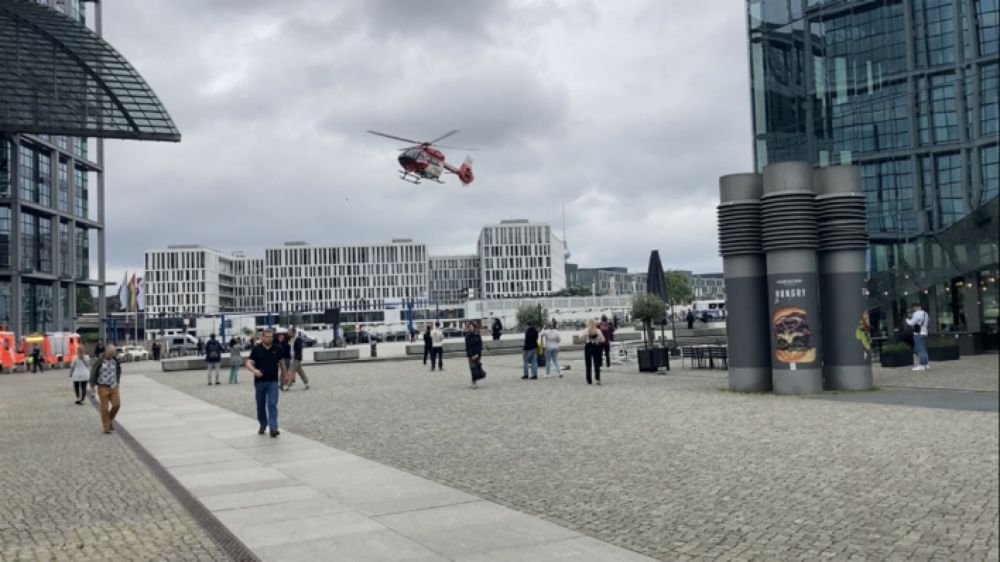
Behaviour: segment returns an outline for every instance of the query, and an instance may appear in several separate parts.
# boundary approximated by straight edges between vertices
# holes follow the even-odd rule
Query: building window
[[[980,66],[980,105],[981,137],[995,137],[1000,129],[1000,115],[998,115],[998,90],[1000,90],[1000,79],[998,79],[998,72],[1000,65],[996,63]]]
[[[936,184],[941,221],[941,226],[946,227],[952,225],[967,214],[962,188],[962,175],[961,154],[956,153],[952,154],[942,155],[936,157],[937,172],[936,177]]]
[[[74,213],[79,217],[84,218],[88,218],[89,208],[88,179],[86,170],[78,168],[74,170],[74,179],[76,189],[74,207]]]
[[[1000,0],[977,0],[975,4],[980,56],[994,55],[998,54],[998,46],[1000,46]]]
[[[997,197],[1000,189],[1000,146],[996,145],[980,148],[980,159],[983,190],[981,201],[985,202]]]
[[[58,193],[57,200],[57,209],[61,212],[69,212],[69,162],[60,159],[58,167],[57,188]]]
[[[38,226],[38,268],[40,272],[47,273],[52,273],[52,222],[50,218],[44,217],[37,218]]]
[[[952,0],[916,0],[913,5],[916,36],[915,46],[916,50],[916,58],[918,66],[934,66],[955,62],[955,30]]]
[[[38,164],[38,203],[46,207],[51,207],[52,203],[51,198],[52,185],[51,168],[51,157],[45,153],[40,152],[37,154]]]
[[[30,146],[21,145],[19,148],[19,176],[20,198],[27,201],[35,201],[37,189],[36,182],[36,153]]]
[[[33,270],[37,268],[37,217],[29,213],[22,211],[20,214],[20,230],[19,234],[21,243],[20,266],[22,270]]]
[[[930,94],[931,104],[933,136],[935,142],[957,141],[959,137],[958,126],[958,119],[956,107],[956,91],[953,75],[949,73],[931,77],[930,85],[931,89]]]
[[[11,267],[11,250],[10,246],[11,234],[11,209],[8,207],[0,207],[0,269]]]
[[[0,196],[5,197],[10,196],[10,191],[11,171],[10,167],[11,157],[11,149],[12,145],[5,136],[0,135]]]

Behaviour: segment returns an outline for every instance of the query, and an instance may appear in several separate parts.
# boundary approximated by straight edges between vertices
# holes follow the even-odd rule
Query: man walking
[[[288,330],[288,335],[291,340],[290,346],[291,354],[291,370],[290,381],[285,390],[290,390],[291,386],[295,384],[297,375],[303,380],[305,390],[309,390],[309,380],[302,367],[303,349],[304,344],[302,339],[298,334],[297,329],[293,327]]]
[[[928,335],[929,317],[928,313],[923,311],[919,303],[912,304],[912,314],[906,321],[909,326],[913,328],[914,348],[918,356],[919,364],[911,370],[918,371],[924,371],[929,370],[929,363],[926,340]]]
[[[606,368],[610,368],[610,349],[614,336],[615,327],[608,319],[606,315],[602,315],[599,327],[604,340],[602,344],[602,351],[606,361],[605,366]]]
[[[91,367],[89,381],[92,387],[97,389],[103,433],[107,434],[114,430],[113,422],[120,408],[120,388],[121,366],[116,356],[116,347],[110,343],[105,349],[103,354],[96,359]]]
[[[274,332],[270,329],[264,329],[261,338],[261,343],[253,347],[246,365],[255,378],[255,393],[257,416],[259,424],[258,434],[262,436],[269,427],[271,438],[279,436],[277,409],[279,380],[283,370],[283,354],[282,347],[274,344]]]
[[[431,333],[432,350],[431,351],[431,371],[435,371],[435,364],[438,369],[443,371],[443,348],[444,338],[443,333],[440,328],[441,326],[440,322],[435,322],[434,329]]]
[[[523,373],[522,380],[529,379],[528,373],[530,366],[531,373],[530,380],[537,380],[537,376],[538,364],[537,359],[539,334],[532,321],[528,323],[524,336],[524,342],[522,350],[523,356]]]
[[[423,360],[423,364],[426,365],[429,357],[431,356],[433,345],[432,334],[432,328],[430,325],[426,325],[423,337],[424,347]]]
[[[220,377],[219,371],[222,355],[222,347],[220,342],[216,338],[216,336],[213,332],[205,346],[205,359],[207,367],[207,373],[208,385],[212,385],[212,374],[215,373],[215,386],[220,384],[219,376]]]

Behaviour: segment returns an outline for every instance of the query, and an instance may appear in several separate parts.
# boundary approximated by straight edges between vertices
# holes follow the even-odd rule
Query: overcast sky
[[[199,243],[227,253],[237,249],[260,256],[262,248],[297,239],[314,244],[380,243],[404,236],[426,243],[431,254],[473,253],[481,225],[512,217],[548,222],[560,232],[564,204],[571,261],[586,267],[619,265],[645,271],[650,249],[660,249],[665,267],[707,272],[722,270],[714,233],[718,175],[751,170],[752,154],[744,1],[693,2],[686,0],[478,0],[474,2],[439,0],[113,0],[104,3],[104,34],[153,86],[183,134],[182,143],[110,141],[107,152],[108,280],[118,282],[122,269],[142,268],[143,251],[180,243]],[[474,154],[475,183],[464,189],[454,176],[445,176],[446,185],[403,183],[397,176],[399,143],[364,133],[367,128],[427,140],[454,128],[462,131],[445,142],[482,149]],[[446,157],[458,165],[467,153],[449,149]]]

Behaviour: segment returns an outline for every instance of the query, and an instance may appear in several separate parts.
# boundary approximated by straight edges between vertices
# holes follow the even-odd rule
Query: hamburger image
[[[777,361],[785,363],[810,363],[816,361],[816,349],[811,345],[812,332],[809,326],[806,311],[799,307],[789,306],[778,309],[772,317],[772,322],[776,347],[775,357]]]

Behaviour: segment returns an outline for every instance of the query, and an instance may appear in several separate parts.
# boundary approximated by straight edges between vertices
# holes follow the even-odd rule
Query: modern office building
[[[148,315],[189,313],[202,314],[217,314],[237,311],[236,293],[237,276],[233,266],[233,259],[215,250],[196,245],[173,245],[164,250],[153,250],[145,252],[145,309]]]
[[[456,255],[452,256],[429,256],[429,297],[432,302],[439,303],[458,303],[477,298],[481,287],[481,270],[480,259],[478,255]]]
[[[257,312],[265,310],[264,287],[264,258],[247,257],[241,252],[234,252],[230,259],[234,284],[234,312]]]
[[[181,137],[154,93],[125,59],[100,38],[102,3],[74,0],[0,1],[0,325],[21,335],[36,331],[73,330],[78,316],[96,311],[105,316],[105,199],[103,138],[177,141]]]
[[[935,328],[978,333],[995,332],[998,312],[998,192],[1000,177],[998,94],[1000,27],[998,0],[751,0],[747,2],[755,160],[757,171],[772,162],[803,160],[818,166],[848,164],[859,165],[868,206],[870,296],[875,325],[890,332],[899,325],[910,304],[919,301],[929,310]]]
[[[566,287],[565,264],[565,245],[555,234],[548,224],[531,222],[521,219],[514,219],[486,225],[482,228],[477,245],[481,269],[482,298],[486,299],[552,295]]]
[[[573,263],[566,266],[567,284],[569,288],[589,289],[594,296],[617,296],[634,295],[646,292],[646,280],[647,276],[646,272],[632,273],[623,267],[580,268]]]
[[[287,242],[281,247],[265,249],[265,308],[275,311],[320,310],[327,308],[377,308],[387,301],[402,301],[408,299],[428,299],[428,257],[425,245],[408,239],[397,239],[388,244],[347,246],[312,246],[302,242]]]

